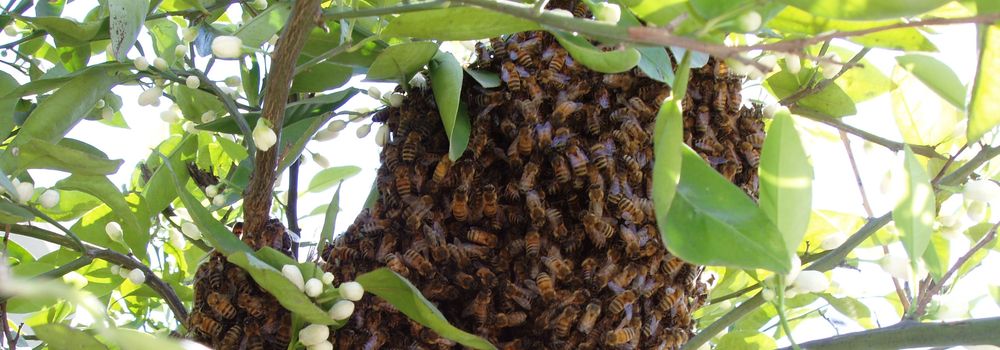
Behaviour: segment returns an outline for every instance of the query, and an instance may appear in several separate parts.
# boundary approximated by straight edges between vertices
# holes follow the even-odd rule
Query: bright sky
[[[168,135],[168,125],[159,119],[159,113],[171,104],[163,97],[161,107],[139,107],[135,102],[140,90],[134,86],[121,86],[114,89],[125,102],[122,112],[131,129],[121,129],[90,121],[82,121],[68,136],[83,140],[106,152],[113,159],[118,158],[126,160],[119,173],[112,176],[112,182],[126,186],[137,162],[146,158],[155,146]],[[815,141],[806,145],[814,167],[814,207],[864,216],[860,196],[843,146],[834,129],[797,117],[799,126],[829,138],[804,137]],[[341,213],[338,218],[337,232],[344,231],[361,209],[379,166],[379,149],[374,140],[374,131],[364,139],[355,138],[355,129],[367,122],[353,123],[335,139],[324,142],[311,141],[307,151],[321,154],[333,165],[358,165],[363,172],[345,181],[341,192]],[[858,297],[874,310],[877,323],[883,326],[898,322],[899,317],[892,306],[878,297],[893,293],[892,281],[875,263],[862,262],[859,270],[835,269],[832,275],[836,293]],[[855,136],[851,140],[865,188],[876,216],[888,212],[894,202],[882,192],[887,173],[900,168],[900,157],[878,146],[867,145]],[[995,283],[995,277],[1000,268],[1000,260],[993,253],[980,268],[963,280],[963,284],[945,297],[956,318],[966,318],[964,308],[974,317],[998,316],[1000,310],[992,299],[985,298],[987,283]],[[975,30],[971,25],[941,29],[930,37],[941,51],[933,55],[953,68],[964,84],[969,84],[975,73]],[[893,140],[901,140],[893,117],[889,94],[858,105],[858,115],[845,118],[845,122]],[[846,323],[834,328],[822,319],[811,320],[797,326],[796,340],[800,342],[862,329],[844,317],[839,318]],[[306,215],[319,206],[327,204],[333,193],[332,189],[324,193],[309,193],[300,198],[299,215]],[[866,58],[888,76],[892,76],[896,52],[875,49]],[[300,220],[304,241],[316,241],[322,226],[322,214]],[[235,62],[217,61],[209,77],[218,81],[239,73]],[[31,171],[39,186],[50,186],[67,174],[48,171]],[[93,2],[76,1],[66,5],[65,14],[81,18]],[[302,165],[300,183],[306,184],[321,167],[311,160]],[[377,107],[379,102],[360,94],[344,108]],[[883,256],[880,248],[858,249],[857,256],[863,261],[875,261]],[[952,259],[964,253],[970,244],[962,235],[953,239]],[[764,95],[756,83],[748,83],[743,99],[761,99]],[[349,85],[366,89],[371,86],[355,78]],[[893,254],[904,254],[899,243],[889,246]],[[373,84],[384,92],[393,89],[391,84]],[[287,176],[282,176],[279,190],[287,188]],[[230,19],[242,17],[237,9],[229,12]],[[148,36],[140,35],[144,47],[150,47]],[[935,113],[941,108],[926,108],[927,113]],[[856,46],[838,42],[842,46],[856,50]],[[14,39],[2,36],[0,43]],[[928,101],[936,101],[936,96],[928,95]],[[199,66],[204,67],[204,60],[199,60]],[[134,49],[130,57],[138,55]]]

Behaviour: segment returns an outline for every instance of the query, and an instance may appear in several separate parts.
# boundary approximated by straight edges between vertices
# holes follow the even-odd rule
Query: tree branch
[[[803,349],[814,350],[847,350],[866,349],[871,350],[913,348],[941,346],[976,345],[1000,345],[1000,338],[995,331],[1000,328],[1000,317],[995,317],[951,322],[932,323],[902,322],[892,326],[851,333],[799,344]]]
[[[807,118],[833,127],[859,137],[867,141],[877,144],[895,152],[902,151],[905,145],[910,146],[914,153],[930,158],[946,159],[948,158],[936,152],[933,146],[901,143],[884,138],[847,124],[839,119],[824,113],[810,109],[797,106],[793,106],[788,109],[793,113]]]
[[[74,241],[66,236],[36,227],[15,224],[10,226],[10,232],[21,235],[57,244],[75,251],[80,252],[83,256],[100,259],[129,269],[140,269],[146,276],[146,284],[163,298],[177,318],[182,324],[186,324],[188,314],[182,302],[172,288],[165,282],[154,274],[152,270],[144,264],[128,256],[112,250],[99,247],[84,243],[82,249],[76,245]]]
[[[952,265],[939,281],[930,281],[926,288],[922,290],[917,301],[917,306],[914,313],[910,315],[911,319],[919,317],[923,315],[928,305],[934,296],[938,294],[944,285],[957,271],[963,265],[979,250],[983,248],[997,237],[997,231],[1000,226],[1000,222],[998,222],[972,247]]]
[[[270,197],[276,177],[277,151],[282,143],[281,134],[285,109],[298,56],[305,43],[307,35],[320,18],[319,0],[297,0],[285,31],[280,37],[272,54],[272,64],[265,87],[262,117],[270,122],[277,136],[277,141],[274,147],[265,152],[256,152],[256,159],[249,183],[244,193],[245,227],[247,234],[252,235],[260,234],[270,216],[271,201]]]

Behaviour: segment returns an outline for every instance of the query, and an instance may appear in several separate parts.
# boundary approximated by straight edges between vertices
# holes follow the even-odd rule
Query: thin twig
[[[939,281],[935,281],[931,280],[926,290],[921,290],[921,294],[917,300],[917,306],[910,318],[916,318],[922,316],[933,297],[939,293],[941,289],[945,284],[965,263],[969,261],[976,252],[982,249],[996,238],[998,227],[1000,227],[1000,222],[998,222],[972,247],[951,266],[947,272],[943,275]]]
[[[930,158],[947,159],[945,156],[940,154],[931,146],[901,143],[884,138],[847,124],[840,119],[821,112],[798,106],[793,106],[789,108],[792,113],[833,127],[842,130],[859,137],[865,140],[882,146],[894,152],[898,152],[903,150],[905,146],[909,146],[914,153]]]
[[[6,44],[0,45],[0,49],[11,49],[14,47],[36,38],[46,35],[46,32],[41,30],[37,30],[15,41]]]
[[[286,219],[289,231],[293,232],[297,235],[301,236],[301,230],[298,224],[297,208],[299,175],[299,170],[302,160],[301,156],[289,166],[289,182],[287,196],[288,203],[286,205]],[[294,240],[292,251],[293,257],[298,258],[299,242]]]
[[[868,47],[865,47],[840,68],[842,69],[832,78],[822,80],[816,84],[810,87],[804,88],[795,93],[786,97],[778,102],[780,104],[786,106],[790,106],[804,98],[822,91],[850,69],[858,64],[858,62],[872,49]]]

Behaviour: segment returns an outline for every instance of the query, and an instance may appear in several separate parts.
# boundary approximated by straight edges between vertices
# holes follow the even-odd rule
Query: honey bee
[[[214,338],[220,335],[223,331],[223,327],[219,322],[199,311],[194,311],[189,316],[188,321],[189,329]]]
[[[623,345],[632,341],[632,339],[636,337],[636,330],[633,328],[621,328],[609,331],[605,334],[605,341],[606,345],[613,346]]]
[[[613,278],[613,282],[619,286],[627,286],[636,278],[639,273],[638,268],[632,264],[628,264],[622,272],[618,274]]]
[[[563,310],[554,322],[555,326],[555,335],[561,338],[567,336],[572,325],[577,319],[579,315],[579,308],[575,306],[571,306],[563,309]]]
[[[575,176],[582,178],[587,175],[587,165],[589,164],[589,160],[585,153],[580,148],[575,145],[570,145],[567,149],[566,155]]]
[[[604,84],[610,88],[619,89],[626,91],[630,90],[633,85],[634,78],[628,74],[620,73],[618,74],[605,74],[603,78]]]
[[[467,290],[472,289],[475,285],[475,278],[471,275],[460,271],[455,274],[454,279],[455,283],[461,288]]]
[[[518,152],[522,155],[527,155],[531,153],[534,143],[532,129],[526,126],[519,129],[517,140],[517,146]]]
[[[409,270],[395,253],[390,253],[386,255],[384,260],[387,267],[393,271],[403,276],[409,276]]]
[[[510,50],[507,55],[517,64],[524,67],[534,67],[534,62],[531,54],[527,49],[526,51],[523,47],[519,47],[514,50]]]
[[[493,184],[488,184],[483,187],[482,195],[483,203],[483,214],[487,217],[493,217],[497,214],[498,210],[498,198],[496,188]]]
[[[208,296],[207,300],[208,304],[216,314],[224,319],[233,319],[236,315],[237,311],[228,298],[224,295],[213,291]]]
[[[489,67],[491,59],[489,50],[484,42],[477,42],[475,46],[476,60],[476,67]]]
[[[440,183],[444,182],[445,178],[448,174],[453,162],[451,160],[448,154],[444,154],[438,162],[433,173],[433,178],[432,178],[435,183]]]
[[[252,316],[256,318],[260,318],[264,316],[268,311],[266,306],[262,303],[260,299],[254,297],[250,294],[246,293],[240,293],[237,298],[237,305],[248,313]]]
[[[525,246],[526,252],[529,257],[537,257],[539,253],[540,247],[540,236],[538,230],[532,229],[525,235]]]
[[[519,92],[522,90],[522,86],[521,77],[514,63],[510,61],[506,61],[502,64],[501,71],[501,79],[508,84],[509,89],[513,92]]]
[[[401,167],[396,170],[394,175],[397,193],[404,197],[410,195],[412,190],[412,183],[410,182],[408,170]]]
[[[632,220],[637,224],[641,224],[645,222],[645,212],[637,208],[634,202],[630,198],[620,194],[617,195],[614,195],[609,198],[613,201],[620,211],[625,212],[630,214]],[[641,168],[638,172],[641,174],[642,173]]]
[[[422,255],[414,249],[410,249],[405,252],[403,257],[405,261],[421,275],[426,276],[433,274],[434,270],[433,265]]]
[[[759,163],[760,156],[756,151],[751,143],[744,141],[739,143],[739,150],[750,167],[757,167]]]
[[[472,242],[491,248],[495,248],[497,243],[497,237],[495,234],[476,228],[470,228],[467,234],[467,239]]]
[[[713,154],[717,154],[721,152],[725,149],[725,146],[721,143],[717,139],[714,132],[708,128],[702,136],[702,137],[696,140],[694,145],[696,149]]]
[[[590,12],[588,7],[585,3],[581,1],[576,4],[573,8],[572,13],[574,17],[585,18],[590,17]]]
[[[583,280],[588,281],[592,281],[597,268],[598,263],[596,259],[592,257],[587,257],[581,264],[582,274]]]
[[[496,320],[495,327],[500,328],[506,328],[519,326],[525,322],[527,318],[527,314],[523,312],[517,311],[518,312],[504,313],[498,313],[496,316]]]
[[[539,272],[535,277],[536,283],[541,294],[543,298],[546,302],[552,302],[556,297],[556,291],[554,287],[554,281],[547,273],[543,272]]]
[[[647,105],[641,98],[637,97],[633,97],[628,100],[629,107],[637,112],[639,116],[644,118],[651,117],[655,114],[655,110]]]
[[[560,155],[553,155],[551,162],[552,168],[557,182],[563,184],[568,183],[571,179],[571,175],[569,166],[565,158]]]
[[[552,145],[553,140],[552,131],[552,126],[550,122],[546,121],[545,123],[539,124],[535,126],[535,132],[536,138],[539,148],[545,149]]]
[[[727,160],[720,165],[719,171],[722,175],[725,178],[732,183],[736,177],[742,170],[742,165],[737,162]]]
[[[506,286],[504,290],[504,294],[505,298],[513,301],[517,304],[524,309],[529,310],[531,309],[531,304],[532,294],[528,290],[518,286],[510,282],[506,282]]]
[[[567,52],[564,50],[557,49],[553,51],[553,55],[546,69],[554,73],[558,73],[562,71],[565,66],[566,56],[567,58]]]
[[[683,294],[682,290],[671,287],[665,289],[663,295],[659,300],[657,305],[659,310],[664,311],[671,310],[677,303],[681,298]]]
[[[601,134],[602,129],[603,117],[598,113],[588,113],[586,119],[586,123],[588,133],[593,136],[597,136]]]
[[[242,326],[237,324],[230,327],[225,333],[222,339],[222,349],[239,349],[240,344],[242,340],[244,332]]]
[[[485,286],[492,287],[497,284],[497,276],[490,269],[485,266],[481,266],[476,270],[476,275],[479,279],[481,284]]]
[[[451,208],[452,216],[457,220],[463,222],[467,219],[469,214],[468,197],[468,190],[463,186],[459,186],[454,192],[452,197]]]
[[[591,302],[585,307],[584,312],[577,327],[578,331],[582,333],[589,333],[593,328],[597,320],[601,313],[602,309],[600,304],[596,302]]]
[[[519,184],[519,188],[523,191],[529,191],[535,187],[536,180],[540,170],[540,168],[538,164],[534,162],[530,162],[525,164]]]
[[[500,57],[504,57],[507,56],[507,47],[505,40],[499,37],[490,38],[490,43],[494,52],[494,54]]]
[[[613,163],[611,157],[613,154],[613,143],[610,139],[601,143],[596,143],[591,146],[591,154],[594,158],[593,160],[595,165],[602,170],[608,170]]]
[[[583,222],[585,230],[588,234],[588,236],[596,247],[603,248],[607,241],[614,233],[614,229],[615,228],[593,213],[588,213],[584,214]]]
[[[528,191],[525,196],[526,200],[526,206],[529,211],[529,216],[534,227],[538,227],[542,226],[547,218],[544,207],[537,192],[533,191]]]
[[[637,300],[637,296],[633,290],[627,290],[615,296],[610,303],[608,311],[613,314],[617,314],[623,312],[625,308],[633,304]]]
[[[417,156],[419,152],[418,149],[422,140],[422,134],[418,132],[412,132],[408,134],[408,135],[402,147],[401,156],[402,161],[407,162],[412,162]]]
[[[545,92],[533,76],[529,76],[524,78],[522,82],[526,88],[533,104],[537,104],[536,105],[546,98],[546,94]]]
[[[571,101],[563,101],[556,105],[553,111],[552,116],[553,120],[559,125],[563,124],[567,118],[578,111],[583,105],[579,103]]]
[[[544,265],[545,264],[549,271],[559,278],[565,278],[569,277],[572,271],[567,263],[563,259],[556,257],[549,256],[545,256],[541,258]]]
[[[610,114],[609,117],[612,121],[621,123],[626,120],[633,119],[637,117],[636,113],[632,109],[625,107],[617,109]]]
[[[695,125],[696,129],[700,132],[705,132],[710,127],[711,117],[709,108],[703,105],[699,106],[695,115]]]
[[[661,271],[667,274],[672,278],[673,278],[679,273],[681,269],[684,265],[684,261],[676,257],[671,257],[670,259],[663,262],[662,265]]]
[[[488,308],[492,300],[492,293],[488,290],[482,290],[467,308],[464,314],[473,316],[480,325],[485,324],[488,319],[489,314],[489,310]]]
[[[623,225],[619,231],[621,237],[625,244],[626,254],[630,257],[634,258],[638,257],[641,247],[639,243],[639,239],[635,231],[628,227]]]
[[[545,70],[540,73],[540,81],[545,84],[553,88],[561,90],[565,90],[570,81],[570,77],[564,74],[555,71],[549,70]]]

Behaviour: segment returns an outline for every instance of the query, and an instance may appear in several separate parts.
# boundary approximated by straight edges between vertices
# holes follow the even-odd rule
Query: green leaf
[[[339,323],[329,317],[327,313],[318,306],[307,296],[289,281],[280,271],[246,251],[239,251],[227,256],[229,261],[247,271],[260,286],[276,298],[282,306],[310,323],[329,325]]]
[[[689,2],[686,0],[663,0],[659,1],[638,1],[629,7],[635,15],[652,24],[659,25],[666,25],[678,16],[689,12]]]
[[[340,211],[340,192],[342,185],[342,181],[338,186],[330,202],[327,206],[325,212],[324,220],[318,245],[318,251],[322,252],[327,244],[332,241],[336,225],[337,217]]]
[[[59,190],[60,199],[57,205],[52,208],[47,208],[39,207],[38,209],[47,215],[58,221],[69,221],[77,218],[101,204],[100,200],[93,196],[79,191],[73,191]]]
[[[766,23],[768,27],[789,35],[816,35],[834,30],[843,31],[849,31],[862,30],[900,23],[898,19],[878,21],[849,21],[818,17],[816,14],[792,7],[787,7],[775,17]],[[881,31],[861,36],[846,38],[848,40],[863,46],[910,51],[937,51],[936,46],[921,32],[915,28],[910,27]]]
[[[822,294],[819,295],[828,301],[833,308],[850,319],[856,321],[863,327],[869,329],[875,326],[871,318],[872,314],[869,308],[863,303],[853,298],[847,297],[837,298],[829,294]]]
[[[783,237],[787,253],[794,254],[807,229],[811,212],[813,171],[791,115],[787,110],[782,110],[775,115],[766,136],[760,158],[759,179],[760,183],[759,206],[777,227]]]
[[[327,62],[313,66],[298,73],[294,79],[291,89],[291,93],[321,92],[333,89],[341,86],[351,78],[353,71],[351,67]]]
[[[108,22],[104,20],[87,21],[82,23],[66,18],[54,17],[33,17],[15,16],[15,18],[31,24],[37,28],[45,31],[52,36],[57,46],[77,46],[87,44],[94,40],[105,39],[109,39],[109,29]]]
[[[627,47],[610,51],[602,51],[589,42],[586,38],[556,30],[550,30],[560,44],[566,49],[573,59],[594,71],[605,73],[618,73],[626,71],[634,67],[639,63],[641,56],[639,51],[631,47]]]
[[[291,2],[276,2],[251,20],[247,22],[234,33],[234,36],[240,38],[244,46],[258,48],[265,42],[269,40],[283,28],[289,16],[291,8]]]
[[[9,178],[7,174],[2,170],[0,170],[0,194],[4,191],[12,194],[17,193],[17,189]]]
[[[168,90],[173,94],[175,103],[182,113],[183,117],[188,120],[200,123],[202,114],[209,111],[213,111],[218,115],[222,115],[226,113],[226,109],[220,99],[211,93],[198,89],[192,89],[183,84],[174,84]],[[252,126],[256,124],[249,124]]]
[[[405,83],[417,72],[423,68],[435,55],[438,51],[437,44],[430,42],[410,42],[391,46],[387,48],[378,55],[372,63],[367,73],[366,80],[373,81],[381,81]]]
[[[133,211],[132,207],[125,197],[107,177],[98,175],[80,175],[74,174],[67,178],[59,181],[54,187],[59,189],[80,191],[94,196],[106,204],[119,219],[123,230],[124,241],[134,254],[141,256],[146,256],[146,245],[149,240],[148,224],[142,225],[139,219]]]
[[[763,333],[753,330],[738,330],[729,332],[722,336],[717,343],[718,349],[745,350],[762,350],[777,349],[777,345],[774,339]]]
[[[904,146],[904,184],[905,191],[892,213],[895,224],[900,233],[901,240],[915,270],[918,261],[926,249],[930,241],[932,225],[935,218],[935,195],[930,183],[930,179],[925,171],[923,166],[916,158],[909,146]]]
[[[922,257],[930,273],[934,280],[940,282],[942,277],[949,267],[949,259],[950,241],[940,233],[932,235],[928,248],[924,253]]]
[[[666,225],[671,205],[677,192],[677,186],[681,176],[682,164],[681,154],[683,141],[683,111],[682,102],[686,93],[688,79],[690,72],[690,53],[686,53],[681,60],[674,83],[677,88],[672,95],[663,102],[657,115],[654,127],[654,141],[653,186],[653,193],[654,211],[660,232],[667,232]]]
[[[499,76],[497,73],[484,70],[480,70],[468,68],[465,68],[465,72],[467,73],[483,87],[488,89],[491,88],[495,88],[501,86],[501,81]]]
[[[818,111],[831,116],[840,117],[857,114],[855,102],[836,84],[831,84],[819,92],[804,98],[796,102],[797,106]],[[765,81],[765,86],[779,99],[787,97],[799,91],[812,75],[811,71],[803,69],[796,76],[783,70],[768,77]]]
[[[232,256],[239,253],[251,253],[251,249],[238,238],[222,223],[218,220],[189,192],[185,186],[186,181],[182,182],[177,170],[169,163],[164,163],[167,170],[173,175],[174,185],[177,193],[188,212],[191,218],[201,231],[204,240],[208,241],[215,250],[228,257]]]
[[[0,222],[11,224],[32,220],[36,217],[31,212],[5,199],[0,199]]]
[[[299,101],[289,103],[286,107],[285,111],[284,128],[290,125],[306,119],[326,114],[340,107],[361,90],[354,88],[347,89],[326,95],[320,95]],[[198,125],[196,128],[200,130],[213,131],[234,134],[242,134],[233,116],[227,116],[211,122]],[[254,126],[260,117],[260,112],[243,114],[249,125]]]
[[[980,27],[980,37],[982,38],[978,69],[972,91],[972,96],[969,106],[969,118],[967,136],[969,143],[976,142],[987,132],[994,129],[1000,122],[1000,94],[1000,78],[995,74],[1000,68],[1000,24]]]
[[[486,340],[452,326],[435,306],[422,295],[419,290],[403,277],[386,268],[381,268],[358,276],[356,280],[364,287],[365,291],[378,296],[384,299],[412,320],[432,329],[442,337],[449,339],[474,349],[497,349]]]
[[[866,59],[862,59],[857,63],[861,66],[854,67],[848,70],[835,81],[855,103],[860,103],[882,95],[898,87],[877,67]],[[830,47],[829,49],[840,57],[841,62],[846,62],[852,58],[857,53],[838,47]]]
[[[94,336],[68,326],[64,324],[55,323],[49,324],[39,325],[32,328],[36,336],[46,343],[49,349],[56,350],[75,350],[82,349],[91,350],[108,349],[105,345],[98,341]]]
[[[672,69],[672,64],[665,48],[659,47],[636,47],[641,56],[638,66],[642,72],[652,79],[672,86],[674,82],[674,73]]]
[[[666,245],[671,252],[685,260],[696,264],[733,266],[748,269],[761,268],[780,273],[787,273],[791,266],[791,260],[787,253],[781,234],[775,226],[744,192],[729,182],[711,167],[694,151],[685,145],[682,149],[682,161],[680,181],[666,220],[666,230],[662,231]]]
[[[111,334],[105,334],[111,337],[114,342],[118,344],[122,350],[142,350],[147,349],[170,350],[185,350],[187,347],[181,345],[179,341],[163,336],[159,336],[147,333],[141,330],[122,328],[113,328],[108,330]],[[74,348],[77,349],[88,349],[86,348]]]
[[[178,35],[178,28],[177,24],[167,18],[163,18],[146,21],[145,25],[151,37],[154,51],[158,57],[165,59],[168,63],[173,64],[178,58],[175,52],[176,46],[182,43]]]
[[[145,16],[149,6],[148,0],[109,0],[108,4],[110,15],[109,21],[112,56],[119,61],[127,61],[128,59],[126,55],[135,43],[145,20]]]
[[[261,68],[258,62],[256,55],[250,55],[249,58],[250,62],[249,67],[245,60],[240,60],[240,69],[243,87],[247,95],[247,99],[250,105],[255,106],[260,106],[260,87],[261,81],[260,70]]]
[[[952,0],[779,0],[785,3],[799,8],[815,15],[832,18],[854,20],[867,20],[906,17],[918,15],[943,5]]]
[[[915,76],[929,88],[937,93],[947,101],[959,109],[965,109],[966,89],[952,69],[945,64],[930,56],[919,54],[909,54],[896,57],[897,63],[903,68]]]
[[[470,7],[455,7],[451,8],[404,13],[391,20],[383,32],[382,36],[406,36],[414,38],[445,40],[474,40],[500,36],[500,35],[542,29],[533,21],[485,9]]]
[[[174,175],[169,168],[161,165],[155,169],[153,174],[142,188],[142,194],[147,201],[147,205],[151,212],[157,213],[163,210],[178,196],[172,180],[176,175],[181,183],[186,183],[191,178],[187,170]],[[146,165],[162,164],[162,160],[157,154],[164,153],[168,154],[168,161],[174,169],[185,169],[187,161],[194,159],[198,148],[198,138],[193,135],[187,135],[183,137],[173,137],[162,142],[154,152],[154,156]]]
[[[215,139],[226,154],[233,160],[238,163],[249,156],[247,149],[243,146],[225,137],[220,136],[216,136]]]
[[[18,170],[33,169],[46,169],[64,171],[79,175],[106,175],[116,173],[124,160],[111,160],[104,156],[99,155],[58,144],[54,144],[29,137],[26,141],[21,143],[19,156],[15,158],[18,164]]]
[[[463,79],[464,79],[462,67],[452,54],[443,52],[438,52],[431,61],[429,65],[429,70],[434,97],[450,144],[449,158],[456,161],[466,150],[471,130],[471,123],[464,104],[460,101]]]
[[[341,181],[360,173],[361,169],[356,166],[342,166],[324,169],[316,174],[312,179],[307,187],[306,192],[321,192],[332,187]]]

